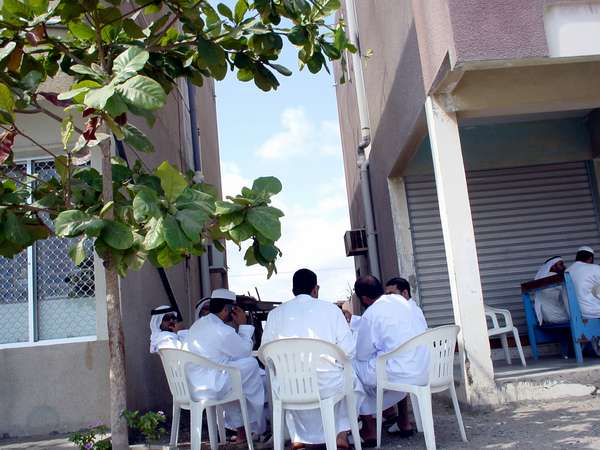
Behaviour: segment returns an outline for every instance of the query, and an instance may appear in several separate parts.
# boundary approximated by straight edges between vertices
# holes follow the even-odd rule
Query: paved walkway
[[[537,402],[515,405],[508,405],[489,411],[465,411],[463,415],[468,437],[470,441],[466,444],[461,442],[453,413],[449,405],[438,403],[434,405],[434,414],[436,438],[438,449],[575,449],[600,449],[600,396],[590,396],[582,398],[541,403]],[[46,437],[46,438],[12,441],[0,440],[0,450],[30,449],[35,450],[71,450],[75,448],[63,437]],[[426,449],[422,433],[407,440],[384,435],[384,448]]]

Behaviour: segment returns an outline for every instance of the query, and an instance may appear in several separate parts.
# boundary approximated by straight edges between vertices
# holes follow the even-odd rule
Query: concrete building
[[[588,245],[600,251],[600,223],[598,207],[598,176],[600,83],[600,3],[595,1],[509,0],[495,2],[482,0],[346,0],[343,14],[364,56],[372,48],[370,57],[349,58],[348,67],[334,66],[338,77],[344,74],[350,82],[336,86],[352,229],[367,228],[367,235],[377,240],[367,256],[356,256],[357,274],[376,272],[378,263],[383,280],[400,274],[409,280],[431,327],[454,322],[463,328],[459,340],[463,396],[471,403],[489,403],[498,400],[483,308],[485,304],[509,309],[526,342],[526,328],[519,284],[532,279],[543,260],[558,253],[571,263],[579,245]],[[370,196],[361,194],[360,160],[361,132],[371,139],[364,156],[369,168]],[[369,230],[368,202],[373,205],[373,230]],[[361,107],[361,68],[364,78],[365,108]]]
[[[13,260],[0,258],[0,350],[0,436],[20,436],[79,430],[97,423],[109,424],[108,344],[104,277],[101,262],[93,257],[77,268],[66,254],[73,243],[66,239],[52,238],[40,242]],[[220,172],[214,89],[213,83],[206,79],[204,87],[190,91],[183,80],[169,97],[167,105],[159,114],[154,128],[148,129],[143,121],[136,121],[155,144],[155,153],[142,155],[148,166],[153,168],[165,159],[185,170],[194,169],[192,135],[198,132],[202,171],[207,181],[220,188]],[[158,355],[149,355],[149,309],[169,302],[165,288],[156,269],[148,263],[141,271],[132,273],[120,283],[126,351],[129,409],[170,411],[171,398]],[[211,261],[194,257],[165,272],[187,325],[191,322],[196,301],[212,289],[226,284],[225,276],[218,266],[209,272]],[[59,152],[62,147],[58,125],[37,115],[18,117],[20,127],[49,149]],[[44,177],[54,174],[53,161],[23,139],[16,138],[15,145],[16,161]],[[68,89],[69,80],[53,80],[44,90],[60,92]],[[190,93],[196,102],[196,122],[192,128],[190,110]],[[100,169],[98,151],[90,162]],[[136,156],[125,149],[128,159],[133,162]],[[207,269],[202,277],[201,264]]]

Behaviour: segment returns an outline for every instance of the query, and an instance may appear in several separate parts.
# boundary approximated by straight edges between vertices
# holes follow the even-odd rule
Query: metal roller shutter
[[[520,284],[533,278],[539,266],[550,256],[562,255],[568,263],[572,262],[576,249],[581,245],[589,245],[600,251],[600,235],[597,212],[588,169],[585,162],[570,163],[468,172],[467,179],[485,304],[510,309],[517,328],[526,333],[525,319],[520,294]],[[430,327],[454,322],[434,175],[406,177],[405,181],[413,242],[415,263],[421,303]]]

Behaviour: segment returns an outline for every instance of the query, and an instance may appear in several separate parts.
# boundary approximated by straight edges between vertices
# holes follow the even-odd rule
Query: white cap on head
[[[585,251],[591,253],[592,255],[594,254],[594,250],[591,247],[587,246],[580,246],[582,247],[578,248],[577,252],[581,251]]]
[[[227,289],[220,288],[212,291],[211,298],[212,299],[220,299],[229,301],[233,303],[235,303],[236,299],[236,294],[233,292]]]

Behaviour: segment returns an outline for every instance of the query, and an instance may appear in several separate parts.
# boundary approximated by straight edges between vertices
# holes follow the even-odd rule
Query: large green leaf
[[[27,230],[19,218],[15,214],[10,211],[6,211],[4,219],[4,232],[8,240],[19,245],[24,246],[28,245],[30,243],[31,237]]]
[[[12,41],[9,41],[5,46],[0,49],[0,61],[4,60],[7,57],[11,54],[16,47],[16,42]]]
[[[148,60],[149,56],[148,52],[138,47],[130,47],[126,50],[118,55],[113,64],[113,70],[116,75],[114,82],[117,83],[125,81],[138,73],[145,65]]]
[[[143,187],[136,195],[133,201],[133,209],[134,219],[138,222],[142,223],[154,217],[158,217],[160,214],[160,209],[159,200],[157,194],[149,188]]]
[[[164,242],[164,219],[161,217],[157,219],[152,217],[148,223],[148,230],[144,240],[143,245],[146,250],[152,250],[157,248],[161,246]]]
[[[79,266],[84,260],[86,256],[85,246],[85,238],[81,238],[76,245],[69,250],[69,255],[76,265]]]
[[[275,241],[281,237],[281,227],[279,219],[275,213],[266,207],[257,207],[249,210],[247,214],[247,220],[256,230],[268,239]]]
[[[200,209],[184,209],[176,212],[176,218],[187,238],[194,243],[200,242],[201,235],[204,225],[209,217],[205,212]]]
[[[15,102],[11,90],[5,85],[0,82],[0,122],[5,123],[12,123],[14,120],[14,115],[13,111],[15,106]]]
[[[229,231],[230,236],[234,241],[239,243],[244,241],[248,239],[253,235],[254,231],[253,227],[249,223],[244,222],[230,230]]]
[[[84,232],[87,227],[90,223],[92,217],[80,210],[68,210],[60,213],[54,221],[56,235],[63,237],[72,237],[77,236]]]
[[[212,195],[201,191],[194,187],[187,187],[177,199],[175,205],[178,209],[193,208],[191,209],[199,208],[203,209],[208,214],[213,214],[215,209],[214,206],[214,200],[216,198]]]
[[[223,201],[218,201],[215,203],[216,209],[216,214],[220,215],[233,213],[239,211],[243,210],[243,206],[240,205],[235,203]]]
[[[121,127],[124,134],[124,138],[125,142],[132,146],[136,150],[146,153],[154,151],[154,147],[151,141],[138,128],[128,123]]]
[[[136,107],[147,110],[157,110],[164,106],[166,99],[166,95],[161,85],[156,81],[148,77],[141,75],[136,75],[117,87],[117,91],[121,94],[126,102]]]
[[[156,170],[156,174],[160,179],[162,188],[168,201],[172,203],[176,200],[183,191],[188,187],[188,183],[185,177],[173,166],[166,161],[164,161]]]
[[[133,234],[130,227],[120,222],[112,221],[105,221],[104,227],[102,230],[101,237],[104,242],[111,247],[118,250],[125,250],[131,247],[134,242]]]
[[[167,246],[166,246],[160,250],[157,255],[156,260],[159,266],[167,268],[171,267],[177,264],[183,260],[183,255],[177,252],[173,251]]]
[[[84,23],[80,21],[76,22],[69,22],[68,27],[69,31],[77,38],[81,40],[88,41],[93,41],[95,38],[95,33],[93,29]]]
[[[92,108],[102,110],[105,106],[108,100],[116,92],[113,86],[108,85],[101,88],[91,90],[85,95],[84,102],[85,105]]]
[[[252,187],[252,190],[257,191],[262,191],[267,192],[274,195],[279,193],[282,189],[282,185],[279,179],[275,177],[260,177],[255,180]]]
[[[191,246],[191,242],[186,236],[175,217],[171,215],[166,215],[164,218],[164,234],[165,240],[167,244],[172,250],[177,251],[182,251],[187,249]]]

